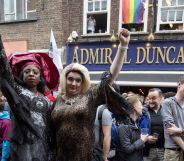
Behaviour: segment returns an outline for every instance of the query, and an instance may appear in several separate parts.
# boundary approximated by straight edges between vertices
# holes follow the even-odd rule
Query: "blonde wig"
[[[65,93],[66,91],[66,77],[68,73],[74,71],[78,72],[82,74],[82,93],[86,93],[88,90],[90,86],[90,78],[88,69],[84,66],[80,64],[76,63],[73,63],[69,65],[64,68],[61,74],[60,81],[60,89],[62,93]]]

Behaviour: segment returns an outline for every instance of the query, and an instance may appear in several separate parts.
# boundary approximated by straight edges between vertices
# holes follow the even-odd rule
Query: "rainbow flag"
[[[142,4],[146,1],[144,0],[122,0],[122,23],[126,24],[129,23],[141,23],[143,19],[144,9],[144,4]]]

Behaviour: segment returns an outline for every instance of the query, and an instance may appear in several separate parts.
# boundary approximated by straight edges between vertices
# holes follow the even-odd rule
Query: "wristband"
[[[118,49],[121,50],[127,50],[129,48],[126,46],[121,46],[119,43]]]

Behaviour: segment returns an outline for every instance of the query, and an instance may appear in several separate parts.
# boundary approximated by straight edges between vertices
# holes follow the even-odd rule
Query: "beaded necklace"
[[[62,104],[73,105],[80,97],[81,99],[81,95],[77,95],[76,97],[69,98],[64,94],[61,96]]]

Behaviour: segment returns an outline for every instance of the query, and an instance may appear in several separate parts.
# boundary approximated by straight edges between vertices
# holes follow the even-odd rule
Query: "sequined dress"
[[[117,94],[112,92],[108,85],[108,83],[111,78],[110,72],[105,72],[102,77],[102,80],[100,84],[92,87],[89,90],[86,94],[80,95],[72,99],[66,99],[62,97],[58,97],[56,104],[51,116],[54,121],[56,131],[57,145],[57,161],[91,161],[92,153],[94,145],[94,132],[93,134],[95,115],[96,117],[96,111],[98,106],[105,103],[109,104],[113,104],[115,108],[112,107],[111,111],[121,114],[123,113],[121,105],[125,106],[124,100],[120,101],[118,99],[122,99],[121,95],[115,96]],[[116,106],[116,102],[119,104]]]
[[[49,127],[50,127],[51,104],[47,97],[40,95],[38,96],[33,93],[27,89],[23,88],[15,82],[3,48],[0,44],[0,80],[1,88],[3,93],[7,99],[10,106],[13,118],[13,128],[11,138],[11,161],[48,161],[49,154],[50,148],[51,132]]]

